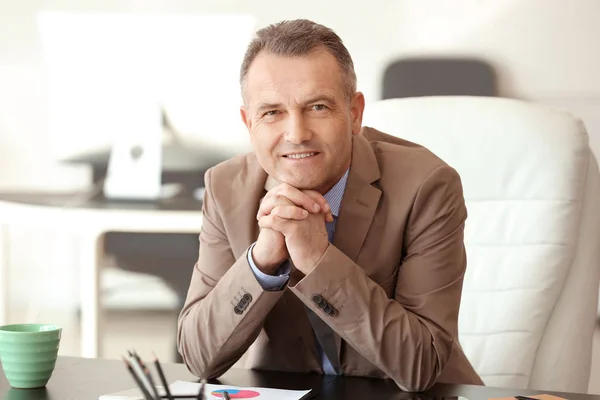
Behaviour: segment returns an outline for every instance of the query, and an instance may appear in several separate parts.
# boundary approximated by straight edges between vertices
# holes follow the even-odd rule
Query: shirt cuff
[[[282,290],[289,280],[291,268],[291,264],[289,260],[283,263],[276,272],[276,275],[272,275],[266,274],[259,270],[252,257],[252,249],[256,243],[253,243],[248,250],[247,255],[248,262],[257,280],[265,291],[275,291]]]

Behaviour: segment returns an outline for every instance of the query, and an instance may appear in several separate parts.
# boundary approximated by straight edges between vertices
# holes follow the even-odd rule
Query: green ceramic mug
[[[62,330],[59,326],[49,324],[16,324],[0,326],[0,361],[6,377],[12,388],[29,389],[45,387],[51,376],[55,367]]]

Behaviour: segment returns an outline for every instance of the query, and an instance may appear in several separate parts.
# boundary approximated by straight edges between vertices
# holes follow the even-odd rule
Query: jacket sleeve
[[[205,189],[202,226],[199,238],[199,256],[194,268],[186,300],[178,319],[177,345],[179,351],[190,372],[199,377],[209,379],[220,376],[242,356],[257,337],[261,330],[266,316],[281,296],[284,291],[265,291],[255,277],[248,262],[248,251],[235,260],[212,188],[212,170],[208,170],[205,175]]]
[[[404,391],[421,391],[431,387],[449,360],[456,331],[466,258],[463,240],[464,223],[467,216],[459,175],[452,169],[444,165],[437,168],[423,182],[416,195],[405,233],[404,257],[399,267],[394,298],[389,299],[383,288],[367,276],[363,269],[331,244],[316,268],[290,289],[309,307],[313,310],[353,348],[397,383]],[[315,293],[321,295],[320,299],[334,308],[319,307],[314,300]]]

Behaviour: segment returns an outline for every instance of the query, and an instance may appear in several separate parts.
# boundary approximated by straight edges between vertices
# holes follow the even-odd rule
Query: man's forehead
[[[247,94],[255,98],[260,97],[260,102],[265,98],[281,99],[288,97],[310,97],[315,95],[324,94],[331,96],[336,96],[343,92],[343,81],[336,61],[332,56],[320,53],[297,57],[278,56],[270,54],[259,54],[250,67],[246,79],[246,86]]]
[[[331,85],[324,83],[321,85],[315,84],[309,83],[294,85],[286,85],[282,87],[275,87],[265,84],[262,88],[258,85],[254,87],[254,90],[250,89],[249,92],[250,100],[254,103],[302,103],[318,99],[334,99],[341,94],[339,90]]]

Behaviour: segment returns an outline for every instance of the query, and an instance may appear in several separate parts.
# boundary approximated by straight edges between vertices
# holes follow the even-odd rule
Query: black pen
[[[148,380],[149,386],[151,387],[153,395],[154,395],[153,399],[159,400],[162,398],[159,394],[151,374],[149,370],[139,356],[135,350],[133,350],[130,352],[135,359],[141,367],[142,371]]]
[[[224,390],[223,395],[224,400],[231,400],[227,391],[225,391]]]
[[[197,397],[197,400],[204,400],[204,381],[201,382],[203,383],[201,383]]]
[[[145,386],[142,382],[140,378],[134,370],[130,362],[123,357],[123,360],[128,369],[139,388],[141,390],[143,395],[146,400],[152,400],[152,396],[150,394],[147,390]]]
[[[514,397],[518,400],[538,400],[540,399],[533,398],[533,397],[521,396],[516,396]]]
[[[135,355],[129,355],[129,361],[132,366],[134,371],[142,383],[147,392],[150,394],[149,399],[152,400],[156,399],[152,394],[155,389],[151,383],[147,375],[144,371],[144,369],[140,363]]]
[[[170,392],[170,390],[168,386],[168,383],[166,379],[163,371],[157,356],[153,353],[154,359],[154,364],[160,379],[164,387],[165,392],[167,397],[167,399],[172,400],[173,398]]]

